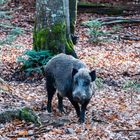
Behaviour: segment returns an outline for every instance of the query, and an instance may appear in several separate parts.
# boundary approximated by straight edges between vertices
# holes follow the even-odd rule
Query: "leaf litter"
[[[21,55],[28,49],[32,49],[32,33],[29,31],[17,36],[15,41],[10,44],[2,44],[1,51],[0,76],[5,79],[12,89],[12,92],[4,92],[0,93],[0,110],[4,111],[10,108],[20,108],[24,106],[33,108],[40,117],[43,123],[43,126],[38,127],[33,124],[18,120],[13,120],[12,122],[4,124],[0,124],[0,139],[36,139],[40,140],[44,139],[51,140],[56,139],[61,140],[65,139],[72,140],[77,140],[81,139],[86,140],[93,140],[98,139],[105,140],[109,139],[116,140],[128,139],[132,140],[136,140],[140,139],[140,93],[132,88],[125,90],[122,85],[128,80],[134,80],[140,83],[140,41],[117,40],[109,42],[101,42],[97,44],[93,44],[89,42],[89,37],[86,33],[86,27],[80,26],[82,22],[101,16],[94,14],[80,14],[79,12],[77,23],[76,32],[79,36],[78,44],[74,47],[80,59],[84,61],[91,69],[96,69],[97,73],[97,76],[103,79],[103,88],[97,88],[95,96],[93,96],[87,108],[86,119],[85,125],[77,123],[77,118],[74,109],[68,100],[64,98],[64,107],[66,111],[66,114],[61,114],[57,109],[57,97],[55,96],[52,103],[53,105],[53,111],[51,114],[46,111],[42,111],[42,108],[47,102],[45,87],[45,82],[44,78],[41,80],[36,80],[35,82],[17,81],[12,77],[13,73],[21,66],[16,61],[17,57]],[[27,14],[23,13],[20,10],[13,14],[14,18],[10,19],[13,23],[26,29],[33,29],[33,24],[26,21]],[[139,26],[128,26],[128,23],[119,30],[122,33],[130,32],[137,35],[140,33]],[[4,38],[6,34],[5,32],[1,32],[2,37]],[[110,26],[103,27],[107,30],[111,28]],[[33,18],[33,13],[30,12],[30,17]]]

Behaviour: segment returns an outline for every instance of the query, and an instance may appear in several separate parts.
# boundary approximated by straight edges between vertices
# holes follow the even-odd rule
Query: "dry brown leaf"
[[[109,120],[112,121],[118,120],[119,118],[118,114],[112,114],[109,116]]]
[[[8,92],[12,92],[12,87],[6,82],[1,78],[0,79],[0,90],[3,90]]]
[[[28,135],[28,131],[26,130],[22,130],[17,132],[18,136],[27,136]]]
[[[76,128],[75,132],[77,133],[81,133],[82,132],[82,128],[78,127],[79,128]]]
[[[52,135],[59,134],[63,134],[65,132],[63,130],[59,129],[53,129],[53,131],[51,131],[48,133]]]

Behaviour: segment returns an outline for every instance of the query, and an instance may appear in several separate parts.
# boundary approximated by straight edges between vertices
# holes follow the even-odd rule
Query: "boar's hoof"
[[[66,113],[63,108],[64,107],[59,107],[58,105],[59,112],[62,113]]]
[[[43,105],[42,104],[41,110],[47,110],[47,106]]]
[[[47,110],[50,114],[52,112],[51,107],[48,107],[47,105]]]
[[[44,106],[43,105],[42,110],[47,110],[50,114],[52,111],[50,110],[52,109],[46,106]]]
[[[79,122],[82,123],[86,122],[85,121],[85,119],[81,118],[79,118]]]

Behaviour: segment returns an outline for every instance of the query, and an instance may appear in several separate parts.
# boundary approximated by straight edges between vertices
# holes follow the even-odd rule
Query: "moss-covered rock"
[[[21,109],[14,109],[8,110],[4,112],[1,112],[0,115],[0,123],[4,123],[12,121],[13,119],[17,119],[24,120],[28,122],[33,122],[33,123],[41,125],[40,119],[39,118],[33,110],[29,108],[25,107]]]

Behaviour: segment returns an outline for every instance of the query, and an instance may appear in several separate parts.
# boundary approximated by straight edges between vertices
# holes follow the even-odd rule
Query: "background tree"
[[[70,19],[70,30],[72,35],[74,35],[76,22],[77,14],[77,0],[69,0],[69,5]]]
[[[73,35],[74,33],[74,29],[76,16],[76,12],[77,2],[76,0],[74,1],[70,0],[70,8],[72,8],[72,13],[71,11],[69,14],[69,0],[36,0],[36,15],[34,31],[33,38],[33,49],[37,51],[42,50],[50,50],[55,54],[63,52],[64,53],[74,55],[72,56],[77,57],[73,47],[74,47],[71,37],[71,31]],[[70,26],[70,16],[72,21]],[[72,2],[74,2],[74,6],[72,6]],[[74,9],[76,10],[73,11],[73,8]]]

